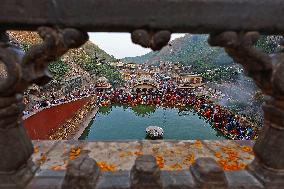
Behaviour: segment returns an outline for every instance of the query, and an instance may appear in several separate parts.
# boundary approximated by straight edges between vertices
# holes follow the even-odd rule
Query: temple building
[[[159,87],[158,83],[157,83],[152,79],[143,79],[141,80],[140,80],[136,83],[134,85],[132,89],[134,90],[132,91],[136,91],[138,90],[142,91],[146,91],[150,89],[157,89]]]
[[[202,76],[194,74],[190,74],[186,73],[184,74],[180,74],[179,83],[179,88],[182,89],[191,89],[202,86],[205,83],[202,83],[203,78],[202,77]]]
[[[123,80],[127,81],[131,79],[132,72],[128,69],[122,69],[124,70],[120,70],[120,72],[122,76]]]
[[[109,91],[112,87],[112,86],[109,82],[107,78],[103,77],[102,77],[98,78],[98,79],[95,85],[96,91],[100,92],[104,92]]]
[[[120,69],[124,68],[125,64],[122,62],[113,62],[111,63],[110,64],[110,65],[115,67],[119,69]]]
[[[151,78],[151,73],[149,71],[143,70],[138,70],[136,74],[137,76],[137,80],[144,80],[150,78]]]
[[[127,63],[125,66],[126,68],[134,70],[135,68],[136,70],[137,64],[133,63],[132,63]]]

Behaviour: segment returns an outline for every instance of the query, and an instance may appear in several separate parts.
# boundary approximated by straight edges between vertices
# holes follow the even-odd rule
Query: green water
[[[145,131],[146,127],[153,125],[162,127],[164,130],[164,139],[191,140],[196,139],[200,139],[204,140],[209,139],[225,139],[221,134],[210,127],[210,124],[200,117],[192,110],[181,111],[177,109],[165,108],[151,106],[139,105],[141,106],[133,107],[120,106],[104,107],[100,108],[100,110],[90,123],[80,138],[80,139],[91,140],[125,140],[132,139],[134,140],[145,139]]]

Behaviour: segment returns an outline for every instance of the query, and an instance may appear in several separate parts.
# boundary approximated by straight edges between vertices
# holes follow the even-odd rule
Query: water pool
[[[192,110],[191,109],[181,110],[174,108],[168,108],[140,105],[135,107],[117,106],[101,107],[98,113],[92,120],[80,138],[84,140],[136,140],[145,139],[145,128],[151,125],[154,125],[162,127],[164,131],[164,139],[189,140],[199,139],[203,140],[218,139],[225,139],[221,133],[215,130],[201,117]]]

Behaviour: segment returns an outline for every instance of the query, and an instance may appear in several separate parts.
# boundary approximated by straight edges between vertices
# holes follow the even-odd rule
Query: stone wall
[[[78,100],[63,104],[44,109],[36,114],[31,116],[24,120],[24,126],[28,134],[31,139],[35,140],[39,139],[40,140],[49,139],[49,136],[53,133],[67,120],[74,116],[76,112],[86,104],[90,99],[91,98],[84,98]]]

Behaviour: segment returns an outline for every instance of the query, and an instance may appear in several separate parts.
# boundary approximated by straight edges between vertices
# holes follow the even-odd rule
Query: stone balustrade
[[[284,31],[284,0],[237,0],[233,1],[223,0],[165,0],[161,1],[153,0],[83,0],[79,2],[75,0],[43,0],[39,1],[27,0],[1,0],[0,27],[0,61],[5,65],[7,77],[0,80],[0,148],[0,188],[10,189],[35,188],[120,188],[264,188],[275,189],[284,187],[284,83],[284,58],[282,51],[272,57],[254,48],[260,34],[283,35]],[[31,159],[33,151],[33,145],[22,127],[22,94],[32,84],[44,85],[51,79],[47,69],[49,63],[55,60],[72,48],[78,48],[88,40],[87,31],[132,32],[132,41],[142,46],[158,50],[168,43],[171,33],[177,32],[210,34],[209,45],[223,47],[226,51],[235,61],[243,66],[246,72],[255,82],[266,96],[266,102],[263,107],[265,116],[264,126],[260,135],[253,148],[255,159],[243,170],[237,171],[223,171],[218,165],[225,165],[223,160],[218,164],[211,158],[204,158],[198,159],[186,170],[173,171],[159,170],[152,156],[142,156],[137,158],[131,170],[112,172],[101,172],[96,161],[87,156],[75,157],[81,150],[75,148],[72,156],[73,162],[69,162],[66,170],[45,170],[42,166],[40,171]],[[6,31],[15,29],[30,30],[37,30],[44,42],[34,46],[21,57],[18,49],[10,43]],[[157,165],[164,164],[160,156]],[[110,146],[105,146],[104,150],[111,151]],[[65,146],[58,143],[53,148]],[[98,152],[95,147],[89,152]],[[103,167],[114,168],[103,163]],[[47,159],[43,155],[40,162]],[[51,148],[49,153],[55,152]]]
[[[65,188],[63,189],[84,188],[88,189],[137,188],[203,188],[265,188],[264,185],[245,168],[255,157],[251,149],[255,141],[231,141],[227,140],[213,141],[145,141],[96,141],[92,142],[80,141],[34,141],[35,151],[33,155],[33,160],[40,167],[27,188]],[[219,162],[229,157],[231,153],[235,154],[238,165],[245,164],[241,167],[229,166],[233,162],[228,161],[228,166],[221,166]],[[80,148],[80,153],[72,155],[72,150]],[[163,163],[159,162],[158,158],[162,158]],[[223,170],[228,168],[233,170]],[[193,157],[190,161],[189,156]]]

